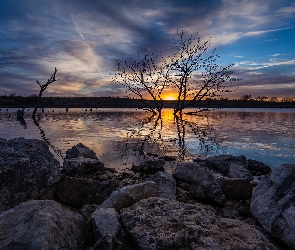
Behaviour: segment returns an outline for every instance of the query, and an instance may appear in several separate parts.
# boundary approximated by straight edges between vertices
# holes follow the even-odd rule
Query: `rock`
[[[221,217],[228,218],[236,219],[239,218],[239,212],[236,208],[232,207],[222,207],[224,208],[220,208],[218,212]]]
[[[99,208],[92,213],[90,220],[91,223],[93,228],[94,238],[95,242],[100,240],[108,235],[112,236],[111,239],[116,239],[121,229],[121,225],[119,221],[119,215],[114,208]],[[114,245],[114,242],[110,244]]]
[[[85,238],[83,230],[85,222],[82,216],[73,212],[54,201],[47,201],[33,200],[21,204],[10,210],[5,211],[0,214],[0,249],[82,249],[82,244],[81,243]]]
[[[50,151],[48,146],[44,141],[33,139],[15,138],[17,139],[7,140],[2,139],[0,142],[0,211],[2,211],[13,207],[23,202],[38,196],[42,193],[51,185],[60,179],[60,165],[53,155]]]
[[[269,175],[265,176],[254,190],[253,193],[250,206],[252,214],[257,218],[266,231],[272,234],[272,236],[281,240],[290,247],[295,249],[295,207],[294,203],[295,199],[295,165],[284,164],[277,168]]]
[[[218,218],[216,212],[211,206],[207,206],[200,204],[187,204],[180,202],[156,197],[152,197],[147,199],[142,200],[130,207],[122,209],[120,213],[123,223],[138,249],[176,249],[180,250],[189,249],[267,249],[277,249],[264,235],[254,228],[247,224],[239,220],[224,218]]]
[[[79,210],[79,214],[81,214],[87,222],[89,220],[93,212],[97,209],[97,205],[93,204],[92,205],[90,204],[85,204],[87,205],[83,205],[81,209]]]
[[[103,237],[92,246],[89,250],[111,250],[115,249],[116,241],[115,237],[111,235],[107,235]]]
[[[210,200],[220,204],[224,203],[225,197],[220,187],[211,170],[205,167],[201,167],[196,163],[185,163],[178,166],[173,174],[174,178],[182,180],[190,183],[190,192],[192,197],[198,200]]]
[[[86,204],[100,204],[108,198],[111,193],[119,187],[118,181],[114,180],[98,181],[89,179],[75,178],[64,176],[55,186],[55,193],[58,199],[63,203],[67,205],[79,208]]]
[[[219,156],[210,157],[205,159],[205,166],[209,168],[225,175],[227,175],[229,171],[231,166],[236,165],[240,166],[246,169],[247,169],[248,162],[245,156],[241,155],[242,156],[223,155],[219,155]]]
[[[151,181],[142,182],[142,183],[126,186],[113,192],[108,199],[103,202],[100,206],[100,207],[105,208],[113,208],[118,212],[122,209],[128,207],[141,200],[149,197],[156,196],[156,183],[155,183]]]
[[[248,159],[248,168],[250,172],[254,175],[266,175],[270,173],[271,173],[272,170],[271,169],[267,164],[254,160]]]
[[[232,164],[229,169],[227,176],[231,178],[243,178],[247,179],[252,180],[254,179],[253,175],[246,169],[242,166],[240,165]]]
[[[63,165],[66,174],[77,175],[92,175],[96,173],[97,172],[105,170],[104,163],[103,163],[97,159],[83,158],[72,158],[70,159],[65,159]]]
[[[81,143],[78,144],[74,146],[70,149],[66,151],[66,154],[65,159],[78,158],[82,157],[83,158],[97,159],[96,153],[92,150],[91,150],[86,146]]]
[[[227,199],[236,200],[247,200],[251,199],[253,188],[253,186],[250,180],[242,178],[231,178],[223,177],[218,180],[220,184],[222,191]]]
[[[164,167],[165,161],[161,159],[157,160],[150,160],[146,161],[142,164],[138,166],[133,165],[131,169],[134,172],[141,172],[149,174],[153,174],[159,171],[164,171]]]
[[[156,192],[158,197],[160,197],[170,199],[176,199],[176,182],[174,178],[172,176],[165,172],[158,172],[146,180],[152,181],[156,183],[157,190]]]
[[[170,161],[168,162],[172,161],[176,161],[178,159],[174,156],[162,156],[160,157],[159,158],[159,159],[163,159],[165,161]]]

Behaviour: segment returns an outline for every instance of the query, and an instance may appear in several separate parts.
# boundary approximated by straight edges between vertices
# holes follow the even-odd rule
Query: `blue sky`
[[[287,0],[202,0],[152,0],[146,1],[127,0],[0,0],[0,95],[14,93],[25,96],[38,93],[39,89],[36,80],[45,83],[57,66],[58,71],[57,76],[59,80],[48,87],[44,96],[118,96],[126,94],[123,86],[111,82],[111,78],[116,70],[116,60],[134,57],[141,48],[155,48],[165,54],[170,47],[177,31],[183,28],[187,34],[198,33],[206,39],[211,39],[211,49],[216,48],[220,55],[224,66],[234,62],[237,75],[241,80],[234,86],[240,88],[227,96],[231,98],[237,98],[245,94],[273,97],[295,96],[295,2]]]

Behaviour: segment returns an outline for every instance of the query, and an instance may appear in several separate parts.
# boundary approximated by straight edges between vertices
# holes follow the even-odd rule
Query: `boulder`
[[[121,218],[124,225],[138,249],[208,249],[279,249],[270,242],[264,235],[254,228],[243,222],[235,219],[219,218],[216,212],[211,206],[207,206],[200,204],[188,204],[172,200],[156,197],[152,197],[147,199],[142,200],[128,208],[125,208],[120,211]]]
[[[295,249],[295,204],[294,206],[295,198],[295,165],[283,164],[268,175],[263,178],[254,190],[253,193],[250,206],[252,214],[257,218],[266,231],[273,235],[275,237],[281,240],[289,246]]]
[[[250,180],[254,180],[254,178],[252,174],[246,169],[243,166],[235,164],[232,164],[229,169],[227,176],[231,178],[242,178]]]
[[[253,187],[252,183],[249,179],[239,178],[233,178],[223,177],[218,180],[223,193],[227,199],[234,200],[250,200],[252,195]]]
[[[114,208],[99,208],[92,213],[90,220],[93,228],[94,238],[95,241],[98,241],[105,237],[109,235],[111,236],[111,239],[116,239],[121,229],[121,225],[119,221],[119,215]],[[114,242],[111,242],[110,245],[114,245]]]
[[[101,171],[105,170],[104,163],[97,159],[85,158],[79,157],[81,158],[77,158],[65,159],[63,165],[65,171],[67,175],[92,175],[100,171]]]
[[[205,166],[209,168],[225,175],[228,175],[228,173],[230,169],[231,166],[236,165],[240,166],[246,169],[247,169],[248,163],[248,162],[245,156],[241,155],[242,156],[223,155],[219,155],[219,156],[210,157],[205,159]]]
[[[22,203],[10,210],[5,211],[0,214],[0,249],[81,249],[82,245],[81,242],[86,239],[83,231],[85,221],[82,216],[73,212],[54,201],[48,201],[33,200]]]
[[[174,178],[169,174],[165,172],[159,172],[153,175],[149,178],[146,180],[152,181],[156,183],[157,190],[156,192],[158,197],[160,197],[170,199],[176,199],[176,182]]]
[[[58,199],[63,203],[67,205],[79,208],[86,204],[100,204],[108,198],[111,193],[119,187],[118,181],[112,179],[104,181],[98,181],[89,179],[75,178],[64,176],[55,186],[55,194]]]
[[[174,178],[179,179],[188,183],[190,183],[190,192],[192,197],[198,200],[210,200],[220,204],[224,203],[225,197],[212,171],[208,168],[199,166],[197,163],[185,163],[178,166],[173,174]]]
[[[119,211],[124,208],[128,207],[141,200],[150,197],[155,196],[157,195],[156,184],[156,183],[151,181],[142,182],[142,183],[126,186],[113,192],[108,199],[105,200],[100,206],[100,207],[105,208],[113,208],[117,211]]]
[[[252,174],[257,176],[262,175],[266,175],[272,172],[271,168],[266,164],[255,160],[248,159],[248,169]]]
[[[150,160],[146,161],[138,166],[133,165],[131,169],[133,172],[137,172],[149,174],[153,174],[159,171],[164,171],[164,167],[165,161],[162,159],[158,159],[160,160]]]
[[[66,151],[66,154],[65,159],[78,158],[82,157],[83,158],[97,159],[96,153],[92,150],[90,149],[86,146],[81,143],[78,144],[74,146],[70,149]]]
[[[0,142],[0,211],[2,211],[13,207],[23,202],[36,197],[46,190],[51,185],[60,179],[60,165],[53,155],[50,151],[48,145],[43,141],[34,139],[16,138],[17,139],[7,140],[1,139]]]

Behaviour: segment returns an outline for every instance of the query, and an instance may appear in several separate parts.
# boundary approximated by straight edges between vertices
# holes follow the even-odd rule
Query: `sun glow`
[[[163,97],[163,100],[177,100],[177,94],[172,93],[168,93],[164,95],[163,95],[162,99]]]

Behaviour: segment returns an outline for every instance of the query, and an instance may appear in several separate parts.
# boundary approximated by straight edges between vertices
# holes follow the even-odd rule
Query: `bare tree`
[[[57,69],[55,68],[54,72],[51,77],[52,78],[48,79],[46,84],[41,85],[37,79],[36,81],[40,87],[40,91],[38,97],[38,99],[35,106],[34,110],[32,114],[32,117],[35,118],[36,113],[43,93],[50,84],[56,81],[56,77]]]
[[[210,40],[205,40],[200,36],[198,34],[186,36],[183,30],[178,33],[178,41],[175,42],[177,50],[171,59],[170,68],[170,83],[176,90],[178,94],[177,103],[174,109],[176,113],[193,104],[205,98],[220,97],[223,92],[231,92],[230,88],[231,86],[230,82],[239,80],[232,77],[234,71],[230,70],[234,64],[223,67],[220,62],[220,56],[215,49],[211,52],[208,51],[210,46]]]
[[[162,108],[163,104],[162,94],[164,89],[169,86],[178,94],[176,105],[174,108],[174,113],[180,112],[185,108],[206,97],[211,97],[219,96],[224,92],[230,92],[231,81],[238,80],[230,76],[235,72],[231,70],[233,63],[223,68],[220,64],[220,57],[215,50],[208,52],[210,45],[210,40],[203,41],[203,38],[197,35],[191,35],[187,36],[182,31],[177,33],[178,39],[175,43],[176,52],[170,57],[164,58],[147,50],[137,56],[136,60],[118,60],[118,72],[115,76],[114,81],[123,84],[133,94],[139,97],[146,105],[151,110],[156,109],[159,113]],[[149,102],[144,99],[149,97],[152,98],[154,107],[151,106]]]
[[[162,91],[167,85],[166,76],[168,72],[168,69],[163,67],[162,65],[157,62],[160,56],[153,53],[148,50],[143,51],[138,53],[136,59],[123,60],[119,60],[117,66],[117,73],[114,78],[113,81],[118,83],[122,83],[129,91],[130,96],[134,95],[140,98],[140,99],[145,105],[147,109],[155,113],[155,108],[159,114],[163,106]],[[145,99],[149,97],[152,98],[152,103]]]
[[[278,102],[278,98],[276,97],[272,97],[268,100],[271,102]]]
[[[251,95],[242,95],[240,98],[240,100],[247,101],[253,100]]]

